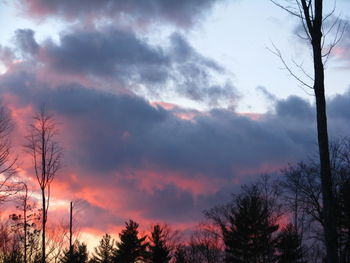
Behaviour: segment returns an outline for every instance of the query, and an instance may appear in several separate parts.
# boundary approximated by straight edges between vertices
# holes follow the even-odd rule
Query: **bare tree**
[[[305,162],[292,165],[282,171],[284,175],[281,179],[280,185],[283,190],[283,198],[285,205],[286,212],[292,212],[298,225],[299,231],[303,238],[307,240],[308,245],[315,244],[321,247],[324,241],[322,230],[324,227],[323,207],[321,191],[320,165],[314,158],[310,158]],[[350,253],[349,249],[350,245],[350,176],[350,138],[342,138],[330,143],[330,159],[332,175],[333,191],[333,195],[335,199],[335,214],[333,215],[337,232],[337,253],[340,258],[340,262],[350,262]]]
[[[216,263],[223,262],[224,256],[224,245],[218,233],[212,231],[215,226],[213,225],[207,225],[202,224],[198,228],[191,236],[189,245],[194,258],[197,259],[197,262],[210,263]]]
[[[291,70],[283,58],[279,50],[275,48],[274,53],[280,57],[284,65],[291,75],[298,80],[301,85],[313,89],[316,101],[317,128],[320,166],[322,198],[323,202],[324,234],[327,253],[327,262],[332,263],[339,262],[337,252],[337,242],[336,223],[333,216],[335,212],[334,203],[334,199],[332,191],[332,181],[330,161],[328,136],[324,78],[325,80],[324,66],[332,50],[341,38],[344,28],[341,20],[338,16],[327,29],[325,28],[326,20],[334,17],[335,7],[328,14],[324,14],[324,0],[270,0],[284,10],[300,19],[305,33],[305,39],[311,44],[313,64],[313,76],[307,73],[302,66],[295,63],[307,79],[314,84],[309,84]],[[332,42],[327,45],[325,40],[328,34],[335,30],[335,36]]]
[[[15,164],[16,166],[17,157],[13,156],[11,152],[11,146],[10,135],[13,129],[13,123],[8,112],[5,108],[0,106],[0,203],[4,202],[9,196],[14,194],[18,190],[16,186],[12,181],[13,177],[16,173],[16,169]]]
[[[45,241],[47,217],[50,199],[50,189],[51,183],[59,170],[62,168],[62,149],[56,140],[57,132],[57,124],[54,118],[43,107],[40,111],[36,113],[33,118],[34,122],[29,127],[29,131],[26,137],[27,144],[26,142],[25,148],[31,156],[33,163],[35,174],[41,191],[42,203],[42,262],[46,263],[46,245]]]
[[[28,187],[26,183],[22,182],[20,183],[22,187],[20,195],[18,197],[18,201],[17,199],[18,204],[17,208],[21,210],[22,214],[18,215],[13,213],[10,217],[14,222],[17,228],[19,228],[23,230],[23,263],[27,263],[28,238],[27,238],[29,222],[28,211],[31,208],[29,204]]]

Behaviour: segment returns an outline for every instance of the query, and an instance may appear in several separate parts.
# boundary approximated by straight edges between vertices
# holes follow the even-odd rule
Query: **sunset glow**
[[[274,45],[280,49],[287,62],[294,66],[301,63],[312,76],[312,61],[308,44],[297,36],[300,30],[299,21],[268,1],[190,0],[170,1],[152,0],[150,4],[142,4],[138,1],[116,1],[27,0],[0,2],[0,89],[1,103],[8,111],[14,124],[11,138],[13,153],[18,159],[18,172],[16,180],[25,182],[30,186],[31,202],[39,208],[41,198],[33,164],[33,158],[24,149],[33,115],[44,105],[58,123],[57,139],[63,149],[63,166],[51,184],[48,224],[57,226],[69,222],[69,204],[75,202],[77,231],[91,252],[104,233],[111,233],[115,239],[129,219],[135,220],[146,233],[155,223],[168,224],[175,230],[180,230],[184,239],[204,220],[203,211],[230,201],[232,193],[237,193],[242,185],[251,183],[262,174],[271,174],[275,179],[280,175],[281,169],[306,159],[318,151],[314,97],[309,89],[300,88],[278,57],[270,51]],[[326,65],[326,92],[330,139],[350,136],[350,27],[348,26]],[[337,9],[341,11],[343,20],[350,23],[350,1],[339,0]],[[14,200],[5,203],[2,218],[19,211]],[[291,220],[289,214],[278,221],[285,227]]]

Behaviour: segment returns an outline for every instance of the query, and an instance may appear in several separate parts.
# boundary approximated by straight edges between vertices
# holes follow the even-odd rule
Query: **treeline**
[[[323,214],[319,164],[311,158],[295,165],[290,165],[278,175],[263,175],[255,182],[241,187],[241,191],[232,195],[231,201],[203,212],[206,218],[190,236],[183,239],[177,231],[171,231],[169,226],[157,224],[153,226],[148,235],[141,234],[138,224],[131,220],[127,221],[115,241],[110,234],[105,234],[96,248],[89,253],[85,244],[77,241],[70,247],[63,243],[51,242],[46,259],[53,262],[112,263],[150,262],[199,263],[241,262],[246,263],[304,263],[325,262],[325,248],[323,234]],[[338,253],[342,263],[350,262],[350,139],[343,139],[331,144],[333,187],[333,193],[336,203],[337,241]],[[0,245],[1,261],[5,263],[12,263],[23,262],[24,249],[23,242],[24,238],[23,219],[20,215],[11,215],[7,229],[3,224],[0,230]],[[41,262],[40,249],[40,225],[31,222],[27,227],[27,262]],[[36,214],[29,209],[28,214],[29,222],[35,221]]]
[[[15,203],[16,209],[9,217],[0,222],[0,263],[70,262],[99,263],[160,262],[183,263],[233,263],[237,262],[248,263],[312,263],[325,262],[326,253],[324,237],[324,221],[320,169],[318,158],[311,158],[294,165],[290,165],[278,174],[261,176],[257,181],[241,186],[241,190],[234,194],[229,202],[204,211],[204,219],[192,233],[183,236],[166,225],[156,224],[145,234],[139,230],[139,225],[132,220],[127,221],[124,228],[115,239],[111,237],[119,233],[105,234],[96,248],[88,253],[86,245],[76,235],[73,243],[72,231],[68,234],[67,226],[46,227],[50,196],[50,185],[62,164],[62,150],[56,140],[57,132],[56,123],[52,115],[43,109],[36,113],[28,128],[28,132],[25,138],[25,149],[33,161],[33,169],[40,191],[40,197],[30,197],[31,190],[27,183],[16,176],[18,168],[17,157],[11,154],[12,150],[10,140],[13,125],[7,112],[0,107],[0,204],[10,200]],[[333,216],[336,222],[337,242],[337,252],[341,263],[350,263],[350,139],[344,138],[332,143],[330,148],[332,176],[332,194],[335,201],[335,212]]]
[[[308,160],[289,166],[276,175],[263,175],[257,181],[247,185],[243,185],[240,192],[232,195],[231,202],[215,207],[204,212],[206,220],[199,225],[197,229],[186,242],[177,242],[169,237],[169,231],[166,235],[158,234],[164,231],[159,225],[154,226],[150,236],[143,236],[138,233],[138,225],[132,221],[126,222],[125,228],[119,235],[119,242],[113,243],[108,233],[101,239],[100,244],[95,250],[89,262],[129,262],[144,262],[209,263],[311,263],[326,262],[326,252],[323,232],[324,222],[322,201],[319,163],[312,158]],[[332,173],[333,191],[336,207],[334,217],[337,224],[337,253],[342,263],[350,262],[350,140],[345,138],[332,143],[330,148]],[[79,244],[74,251],[79,252]]]

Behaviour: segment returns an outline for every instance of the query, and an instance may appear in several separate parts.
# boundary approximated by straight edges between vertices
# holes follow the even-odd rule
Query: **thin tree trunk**
[[[27,206],[28,190],[26,184],[25,187],[24,208],[23,212],[24,220],[24,263],[27,263]]]
[[[46,222],[46,202],[45,193],[45,189],[42,189],[42,210],[43,208],[42,215],[42,263],[45,263],[46,261],[46,246],[45,242]]]
[[[314,81],[314,89],[316,100],[317,127],[320,163],[321,169],[321,185],[323,201],[323,221],[325,241],[327,252],[327,263],[338,263],[339,261],[337,251],[337,237],[335,217],[335,211],[332,182],[329,151],[328,133],[327,124],[324,78],[324,67],[322,59],[322,11],[323,5],[322,0],[315,0],[315,17],[313,27],[312,42],[315,80]]]
[[[70,204],[70,229],[69,244],[69,250],[70,258],[72,261],[73,251],[72,236],[73,235],[72,226],[72,221],[73,205],[71,201]]]

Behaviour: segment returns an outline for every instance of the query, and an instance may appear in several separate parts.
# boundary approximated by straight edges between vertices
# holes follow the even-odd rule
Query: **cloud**
[[[268,91],[265,87],[261,86],[257,86],[259,87],[256,87],[256,90],[262,94],[269,102],[276,102],[277,100],[276,96]]]
[[[147,68],[159,66],[160,68],[168,63],[168,59],[159,48],[152,47],[146,42],[136,37],[135,34],[129,31],[111,29],[103,32],[95,31],[86,31],[74,32],[60,36],[61,37],[59,46],[49,40],[44,47],[46,55],[53,69],[67,73],[80,73],[100,75],[104,76],[115,75],[120,79],[122,76],[131,77],[126,73],[134,68],[141,76],[143,71],[145,76],[147,76]]]
[[[6,103],[17,117],[16,122],[31,115],[26,109],[35,110],[43,103],[54,112],[61,126],[61,141],[65,150],[65,172],[56,178],[57,186],[52,195],[59,199],[71,198],[84,200],[86,205],[85,216],[90,217],[97,216],[101,221],[83,220],[82,226],[87,229],[92,227],[104,230],[131,217],[144,225],[159,220],[178,225],[193,225],[201,216],[201,211],[222,202],[237,185],[251,180],[261,173],[277,171],[288,163],[297,161],[306,157],[312,149],[316,149],[315,106],[301,98],[294,96],[281,100],[276,99],[272,110],[256,119],[242,115],[232,109],[215,108],[205,112],[187,110],[173,105],[161,104],[153,104],[141,97],[133,94],[121,94],[89,87],[76,82],[52,82],[42,79],[39,66],[30,67],[24,63],[16,65],[9,71],[0,76],[0,93]],[[348,108],[350,101],[350,92],[329,99],[328,104],[330,136],[348,135],[350,115]],[[197,55],[185,50],[180,52],[186,57]],[[30,165],[24,167],[27,174],[31,173]]]
[[[49,16],[58,17],[69,20],[79,20],[83,21],[97,19],[101,17],[107,17],[121,21],[125,20],[140,23],[160,22],[174,24],[185,27],[192,25],[217,3],[223,0],[172,0],[168,1],[158,0],[150,0],[144,1],[130,0],[126,1],[122,0],[103,0],[97,1],[91,0],[87,0],[83,3],[75,1],[65,0],[54,0],[50,1],[40,0],[31,0],[24,3],[24,8],[30,16],[38,16],[42,18]]]
[[[348,25],[349,25],[350,20],[339,20],[341,21],[343,26],[345,26],[345,30],[344,31],[339,42],[334,48],[333,52],[332,50],[332,55],[341,62],[346,69],[350,69],[350,30]]]
[[[59,74],[63,77],[72,76],[82,76],[96,82],[101,83],[106,86],[118,86],[137,94],[141,94],[152,99],[177,96],[208,105],[212,107],[220,105],[235,105],[240,96],[230,81],[225,69],[216,62],[198,53],[187,41],[184,36],[178,33],[171,34],[168,40],[169,44],[155,45],[137,35],[133,32],[109,27],[98,31],[94,30],[90,31],[79,30],[74,32],[62,33],[58,44],[50,40],[43,42],[39,47],[34,38],[34,32],[29,29],[18,30],[16,34],[19,49],[25,54],[38,55],[34,57],[41,68],[45,65],[45,69],[51,73]]]
[[[142,169],[154,166],[160,168],[180,171],[185,170],[190,174],[204,174],[215,177],[218,173],[222,176],[228,178],[241,167],[252,165],[260,165],[272,159],[281,162],[293,156],[300,156],[304,150],[304,146],[298,144],[298,138],[288,137],[288,132],[283,125],[291,122],[289,118],[302,113],[298,111],[289,112],[286,108],[295,106],[300,108],[300,101],[292,98],[286,101],[282,101],[276,106],[278,115],[268,115],[259,121],[254,121],[230,110],[216,109],[194,117],[190,120],[181,119],[174,113],[161,107],[154,107],[140,97],[120,94],[118,95],[87,88],[76,84],[60,86],[55,88],[48,87],[30,74],[17,73],[3,79],[0,83],[4,90],[14,93],[18,96],[23,106],[29,103],[39,105],[44,102],[57,113],[70,121],[72,135],[82,130],[87,131],[82,135],[77,136],[76,142],[83,155],[82,162],[90,169],[101,172],[109,172],[130,167]],[[312,133],[312,120],[300,118],[304,123],[303,127]]]
[[[29,29],[19,29],[15,31],[15,37],[16,43],[18,47],[23,53],[25,55],[34,55],[38,52],[39,48],[39,46],[34,37],[35,32],[33,30]]]

